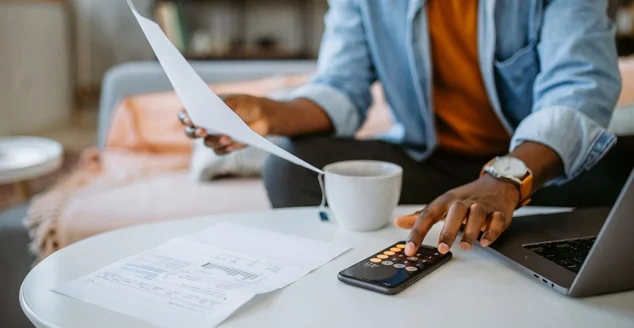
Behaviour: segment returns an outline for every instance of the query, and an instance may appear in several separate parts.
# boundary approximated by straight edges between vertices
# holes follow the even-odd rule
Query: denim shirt
[[[512,138],[509,152],[526,140],[550,146],[560,157],[566,173],[548,184],[559,184],[569,181],[594,165],[615,144],[616,138],[606,131],[621,90],[621,80],[614,38],[615,30],[606,13],[606,0],[479,0],[478,20],[479,65],[492,107]],[[311,81],[294,92],[292,98],[310,98],[329,115],[338,137],[352,137],[363,122],[372,101],[370,87],[376,80],[381,82],[395,124],[391,130],[377,138],[403,145],[415,160],[422,161],[429,157],[437,146],[432,94],[432,67],[425,0],[329,0],[330,7],[325,18],[326,25],[316,72]]]

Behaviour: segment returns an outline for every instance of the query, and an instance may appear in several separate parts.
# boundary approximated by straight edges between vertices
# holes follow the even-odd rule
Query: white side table
[[[0,184],[14,184],[21,200],[28,200],[31,196],[31,189],[28,181],[53,172],[59,169],[62,163],[63,146],[57,142],[49,139],[34,137],[6,137],[0,139]]]

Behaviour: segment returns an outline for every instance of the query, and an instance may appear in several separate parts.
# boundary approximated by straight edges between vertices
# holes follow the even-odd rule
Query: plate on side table
[[[31,180],[53,172],[61,168],[62,162],[63,148],[61,144],[53,140],[37,137],[2,137],[0,140],[0,184],[5,184]]]

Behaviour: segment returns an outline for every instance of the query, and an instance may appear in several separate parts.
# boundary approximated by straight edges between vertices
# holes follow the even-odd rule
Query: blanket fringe
[[[29,248],[30,252],[36,256],[36,263],[42,260],[59,249],[59,245],[57,235],[57,224],[69,199],[80,189],[90,183],[101,171],[101,158],[99,150],[91,148],[84,151],[75,169],[63,176],[47,191],[39,195],[34,196],[23,224],[27,227],[31,241]]]

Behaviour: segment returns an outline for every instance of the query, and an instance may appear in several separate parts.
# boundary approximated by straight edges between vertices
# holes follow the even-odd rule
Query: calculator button
[[[403,249],[395,247],[394,248],[390,248],[390,251],[397,252],[399,252]]]
[[[424,259],[428,261],[436,261],[437,258],[434,256],[425,256]]]
[[[404,244],[399,244],[395,247],[397,247],[401,249],[405,249],[406,247],[406,245]]]
[[[403,258],[405,256],[401,253],[400,252],[397,256],[400,258]]]
[[[380,263],[382,260],[377,258],[373,258],[369,260],[371,261],[370,262],[376,263]]]
[[[411,261],[416,261],[420,258],[413,256],[411,257],[406,258]]]
[[[391,251],[387,251],[383,252],[383,254],[393,256],[391,255],[395,255],[395,252]]]
[[[381,254],[376,256],[376,257],[380,259],[388,259],[388,256],[386,255]]]
[[[414,272],[418,270],[418,268],[410,266],[406,267],[405,269],[410,272]]]
[[[394,264],[394,267],[400,269],[407,267],[403,264]]]
[[[383,261],[382,264],[388,266],[390,266],[394,264],[392,261]]]

